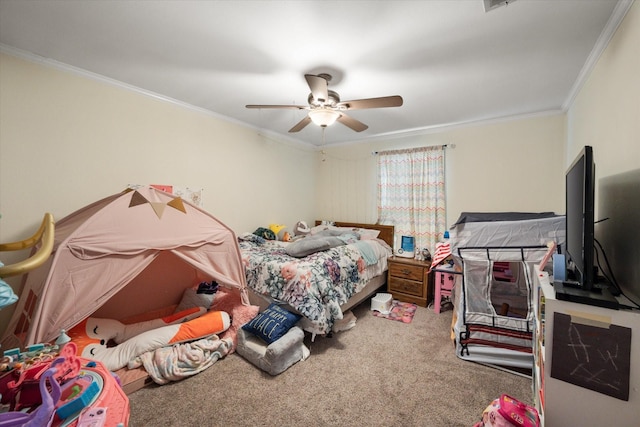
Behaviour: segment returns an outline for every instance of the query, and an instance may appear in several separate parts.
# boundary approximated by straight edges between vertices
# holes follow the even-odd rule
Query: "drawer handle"
[[[407,269],[403,269],[402,272],[405,275],[409,275],[411,274],[411,270]]]

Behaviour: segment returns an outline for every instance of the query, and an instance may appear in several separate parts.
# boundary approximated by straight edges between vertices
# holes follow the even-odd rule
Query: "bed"
[[[301,239],[310,242],[313,236],[328,229],[344,232],[340,236],[357,233],[360,238],[354,241],[344,237],[346,243],[302,257],[295,257],[287,254],[288,246],[298,242],[265,241],[249,233],[241,234],[238,239],[250,294],[251,302],[263,308],[273,301],[281,302],[287,309],[302,315],[300,325],[304,330],[313,334],[325,335],[332,332],[336,323],[343,319],[343,314],[372,295],[386,282],[387,260],[392,254],[394,227],[386,225],[344,222],[336,222],[331,226],[321,226],[318,220],[311,234]]]

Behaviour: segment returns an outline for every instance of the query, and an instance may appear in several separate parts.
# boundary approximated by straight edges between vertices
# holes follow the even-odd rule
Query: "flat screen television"
[[[594,231],[595,167],[593,156],[592,146],[585,146],[566,172],[566,238],[565,257],[567,265],[567,277],[576,282],[580,289],[589,291],[593,289],[595,281],[594,260]]]
[[[606,286],[597,283],[597,274],[594,261],[595,257],[594,249],[595,201],[595,165],[592,146],[585,146],[568,169],[565,176],[566,224],[565,248],[566,276],[567,280],[554,283],[557,298],[576,302],[612,308],[619,308],[618,302]]]

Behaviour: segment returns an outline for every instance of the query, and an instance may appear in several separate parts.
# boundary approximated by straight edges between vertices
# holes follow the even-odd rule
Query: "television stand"
[[[557,300],[561,300],[613,309],[619,309],[619,302],[611,293],[607,287],[597,287],[589,291],[579,288],[577,283],[568,281],[554,281],[554,288]]]

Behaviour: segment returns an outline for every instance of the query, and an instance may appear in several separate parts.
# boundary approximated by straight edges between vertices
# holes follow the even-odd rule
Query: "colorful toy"
[[[27,369],[17,369],[7,374],[18,380],[5,383],[0,388],[3,395],[7,393],[13,396],[11,412],[0,413],[0,427],[29,426],[33,427],[58,426],[120,425],[127,426],[129,418],[129,401],[113,375],[99,362],[91,361],[76,356],[77,347],[72,341],[60,348],[60,356],[53,360],[49,360]],[[82,417],[84,413],[95,414],[100,413],[102,424],[87,424]],[[37,399],[31,389],[33,384],[37,384]],[[107,407],[110,411],[99,411]]]
[[[0,426],[5,427],[34,426],[51,426],[53,421],[55,405],[59,398],[60,394],[60,387],[57,381],[53,378],[57,373],[57,368],[51,368],[46,370],[40,378],[39,383],[39,389],[41,396],[41,402],[40,406],[30,413],[18,411],[0,413]],[[51,389],[51,394],[47,387],[47,382],[49,382]]]
[[[267,228],[262,227],[258,227],[253,233],[255,235],[261,237],[266,240],[276,240],[277,238],[276,234],[271,230]]]
[[[277,240],[286,242],[291,241],[291,236],[287,229],[286,225],[278,224],[271,224],[270,223],[269,228],[275,235]]]
[[[50,366],[52,361],[59,356],[59,346],[38,344],[29,347],[22,352],[17,348],[5,351],[2,363],[4,374],[0,374],[0,403],[9,405],[10,410],[20,410],[37,406],[41,403],[41,394],[39,390],[39,383],[44,373]],[[70,374],[76,374],[80,365],[74,366],[68,364],[63,367]],[[18,400],[18,391],[20,395]]]
[[[89,318],[72,329],[68,333],[71,338],[78,346],[78,354],[86,358],[100,361],[110,370],[114,371],[124,367],[133,359],[143,353],[168,345],[193,340],[225,331],[230,325],[230,318],[227,313],[218,311],[205,313],[206,309],[201,306],[183,311],[167,317],[129,325],[125,325],[113,319]],[[106,346],[111,339],[118,345],[110,347]]]
[[[158,328],[178,323],[185,322],[200,316],[205,313],[207,309],[203,307],[192,307],[171,315],[147,321],[131,324],[124,324],[116,320],[90,317],[86,319],[69,331],[70,338],[77,344],[82,356],[89,358],[96,355],[92,345],[107,346],[109,340],[113,340],[116,344],[120,344],[133,337],[147,331]]]
[[[495,399],[484,411],[482,415],[482,420],[474,425],[474,427],[538,427],[540,424],[539,416],[536,409],[505,394],[499,398]]]
[[[77,427],[100,427],[105,425],[107,416],[108,407],[96,407],[94,408],[86,408],[81,414],[78,420]]]
[[[66,419],[75,414],[79,413],[87,407],[96,399],[102,388],[103,384],[101,377],[94,373],[89,372],[79,375],[68,382],[61,388],[61,394],[60,399],[56,408],[56,415],[61,419]]]

